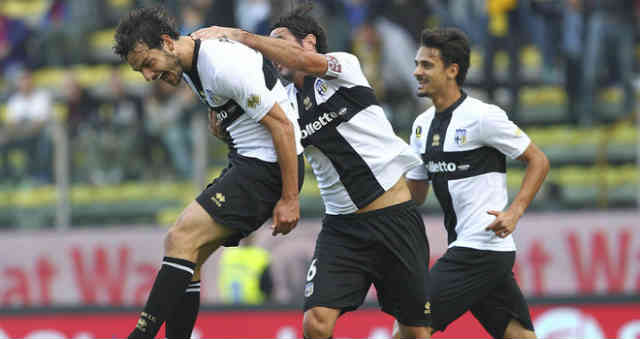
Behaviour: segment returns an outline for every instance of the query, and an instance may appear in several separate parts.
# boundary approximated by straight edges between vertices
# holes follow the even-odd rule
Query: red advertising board
[[[146,227],[131,228],[122,227],[62,232],[1,232],[0,237],[0,291],[0,308],[57,306],[141,306],[146,299],[163,255],[162,242],[165,229]],[[535,297],[622,294],[640,294],[640,234],[637,230],[640,216],[637,212],[609,212],[605,213],[568,213],[526,214],[520,221],[514,234],[518,251],[514,270],[520,286],[526,296]],[[302,297],[307,266],[312,259],[315,239],[320,229],[320,221],[304,219],[293,232],[285,237],[272,237],[267,227],[256,233],[256,244],[269,250],[274,259],[271,264],[274,283],[274,302],[286,304],[299,302]],[[217,274],[221,249],[208,260],[203,271],[202,298],[204,304],[220,303]],[[430,243],[432,261],[441,256],[448,247],[441,216],[427,216],[425,220]]]
[[[532,306],[531,310],[538,337],[547,338],[608,338],[635,339],[640,338],[640,303],[620,304]],[[136,313],[81,313],[57,313],[45,315],[0,316],[0,338],[104,338],[125,337],[135,324],[137,317]],[[203,311],[199,316],[193,338],[302,338],[301,322],[302,316],[299,310],[283,311],[260,310],[262,311]],[[365,309],[349,313],[339,319],[334,337],[339,338],[390,338],[393,321],[391,317],[374,309]],[[433,336],[439,338],[471,338],[488,337],[488,335],[468,312],[461,318],[449,326],[445,332],[439,333]]]

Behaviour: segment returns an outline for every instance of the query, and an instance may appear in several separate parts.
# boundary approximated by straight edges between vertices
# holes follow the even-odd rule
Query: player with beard
[[[303,181],[303,162],[299,128],[295,122],[298,117],[289,100],[285,89],[280,82],[275,68],[257,52],[240,43],[224,39],[202,41],[178,34],[172,21],[161,8],[145,8],[132,11],[117,25],[114,51],[148,81],[161,80],[176,86],[184,79],[210,110],[210,118],[218,121],[224,131],[229,147],[229,165],[196,199],[187,206],[173,226],[169,229],[164,242],[165,256],[143,311],[130,338],[154,338],[165,319],[168,338],[189,338],[198,312],[200,284],[200,269],[207,258],[220,246],[236,246],[238,241],[262,225],[268,218],[273,217],[273,234],[287,234],[295,227],[299,219],[298,193]]]
[[[431,314],[429,298],[427,294],[429,250],[423,221],[413,201],[403,174],[422,163],[405,141],[395,134],[362,70],[357,56],[344,52],[328,53],[325,30],[309,15],[310,5],[304,5],[281,18],[274,26],[270,37],[259,36],[234,28],[213,27],[196,32],[195,37],[235,40],[254,48],[274,62],[282,75],[290,81],[289,94],[300,115],[301,137],[307,159],[316,175],[326,213],[316,244],[314,256],[306,277],[303,327],[305,338],[331,338],[337,318],[343,313],[354,310],[361,305],[371,285],[375,285],[382,310],[398,319],[402,337],[426,337]]]

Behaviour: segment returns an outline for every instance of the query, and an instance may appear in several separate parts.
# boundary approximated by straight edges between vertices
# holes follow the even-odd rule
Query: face
[[[143,43],[138,43],[132,51],[127,55],[127,61],[134,71],[140,72],[147,81],[162,80],[176,87],[181,81],[183,70],[178,58],[173,52],[173,43],[169,38],[169,42],[165,39],[162,49],[149,49],[147,45]]]
[[[270,37],[281,39],[294,42],[300,44],[296,37],[290,32],[288,28],[282,27],[278,27],[271,32]],[[294,77],[295,71],[275,62],[274,61],[274,65],[282,77],[292,82]]]
[[[442,58],[440,50],[438,49],[421,46],[417,52],[415,63],[416,67],[413,74],[418,82],[417,93],[418,97],[432,97],[444,89],[449,81],[454,81],[457,74],[457,64],[452,64],[445,68]]]

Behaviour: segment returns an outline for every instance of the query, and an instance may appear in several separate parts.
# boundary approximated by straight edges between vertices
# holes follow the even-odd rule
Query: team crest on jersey
[[[327,93],[328,89],[328,85],[326,81],[322,79],[318,79],[315,84],[316,89],[321,96],[323,96]]]
[[[466,143],[467,139],[467,130],[465,129],[456,129],[455,134],[454,140],[456,144],[460,146]]]
[[[417,138],[421,138],[422,134],[422,127],[420,126],[418,126],[415,131],[416,137]]]

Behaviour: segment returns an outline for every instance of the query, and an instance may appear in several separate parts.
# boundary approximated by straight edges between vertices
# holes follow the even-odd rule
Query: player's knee
[[[400,324],[397,322],[395,323],[398,324],[397,328],[394,328],[393,338],[430,338],[433,330],[429,327],[423,326],[408,326]]]
[[[535,332],[532,331],[523,327],[521,323],[518,320],[512,319],[509,323],[506,329],[503,337],[508,339],[515,338],[525,338],[530,339],[537,338]]]
[[[184,224],[178,222],[169,229],[165,237],[164,242],[165,252],[169,255],[177,255],[177,254],[189,256],[189,260],[195,261],[197,254],[197,249],[199,245],[197,242],[197,238],[191,230],[191,228]]]
[[[333,328],[335,321],[329,311],[324,310],[316,308],[312,308],[304,313],[303,325],[305,338],[328,338],[332,336]]]

